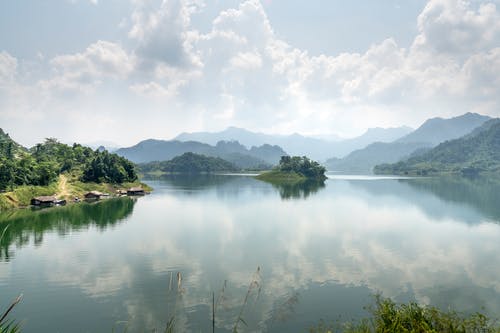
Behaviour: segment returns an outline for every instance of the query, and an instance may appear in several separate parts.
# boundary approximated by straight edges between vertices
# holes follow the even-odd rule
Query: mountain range
[[[403,126],[395,128],[375,128],[369,129],[362,135],[356,138],[333,141],[324,139],[304,136],[296,133],[289,135],[275,135],[253,132],[241,128],[231,127],[219,132],[205,132],[181,133],[172,140],[187,142],[190,141],[195,141],[213,145],[220,141],[236,141],[248,147],[266,144],[275,145],[279,146],[290,155],[301,156],[307,155],[309,157],[316,160],[323,161],[332,156],[340,157],[344,156],[354,150],[362,148],[373,142],[390,142],[400,138],[412,131],[410,127]]]
[[[253,146],[249,149],[236,141],[220,141],[213,145],[192,141],[183,142],[175,140],[170,141],[149,139],[127,148],[121,148],[115,151],[119,155],[124,157],[136,163],[145,163],[155,161],[165,161],[188,152],[214,157],[219,157],[229,162],[242,169],[266,169],[278,163],[281,157],[288,154],[278,146],[272,146],[268,144],[264,144],[260,146]]]
[[[329,170],[344,173],[372,173],[374,167],[379,164],[395,163],[406,158],[424,153],[442,142],[458,138],[468,134],[492,118],[474,113],[467,113],[463,115],[449,119],[437,118],[433,118],[428,120],[414,131],[392,142],[388,143],[375,142],[361,149],[352,152],[342,159],[332,158],[326,161],[325,165]]]

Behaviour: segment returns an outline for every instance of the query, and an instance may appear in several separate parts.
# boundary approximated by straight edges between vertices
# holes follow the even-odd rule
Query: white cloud
[[[56,73],[54,77],[48,80],[44,80],[40,83],[43,88],[50,89],[56,89],[64,91],[74,91],[74,90],[87,92],[92,91],[104,78],[120,79],[124,79],[133,71],[135,61],[134,56],[128,54],[120,45],[105,41],[99,41],[89,46],[84,52],[70,55],[65,55],[57,56],[50,61]]]
[[[195,55],[191,51],[187,37],[189,34],[190,16],[199,9],[202,5],[199,1],[179,0],[163,0],[159,8],[153,6],[156,4],[149,1],[140,2],[136,2],[136,7],[132,15],[132,19],[133,25],[129,32],[129,37],[135,39],[138,43],[137,53],[141,56],[145,66],[153,66],[159,63],[167,64],[176,67],[187,67],[200,64]]]
[[[479,4],[479,8],[474,10],[470,2],[462,0],[433,0],[428,2],[422,13],[418,16],[418,28],[420,33],[415,42],[415,47],[423,47],[428,51],[447,54],[453,57],[461,55],[470,55],[476,52],[498,46],[500,42],[500,17],[498,12],[494,3],[487,2]]]

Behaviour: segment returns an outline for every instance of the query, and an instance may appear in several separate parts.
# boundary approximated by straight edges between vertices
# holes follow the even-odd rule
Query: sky
[[[18,0],[0,2],[0,127],[19,143],[30,146],[52,136],[64,142],[110,141],[124,147],[148,138],[169,139],[184,131],[218,131],[233,125],[264,133],[318,135],[333,134],[351,138],[372,127],[418,126],[430,117],[452,117],[468,112],[475,112],[495,117],[500,117],[500,0],[364,0],[259,0]]]

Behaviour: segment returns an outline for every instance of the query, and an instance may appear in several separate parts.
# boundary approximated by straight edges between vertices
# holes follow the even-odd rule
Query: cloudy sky
[[[270,133],[335,134],[347,137],[360,134],[368,127],[418,126],[430,116],[452,117],[469,111],[500,117],[500,0],[383,0],[379,1],[307,0],[128,0],[18,0],[0,2],[0,126],[20,143],[31,145],[48,137],[56,137],[65,142],[113,141],[123,146],[151,137],[168,139],[183,131],[222,130],[229,125]]]

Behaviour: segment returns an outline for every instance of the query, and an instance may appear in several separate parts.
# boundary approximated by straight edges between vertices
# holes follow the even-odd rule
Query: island
[[[317,162],[311,160],[305,156],[282,156],[277,167],[271,170],[260,174],[256,176],[257,179],[271,183],[278,184],[293,184],[302,183],[308,181],[322,182],[327,178],[325,175],[326,169]]]
[[[135,194],[152,190],[147,185],[139,182],[135,165],[128,160],[105,150],[94,150],[76,143],[71,146],[59,142],[51,137],[29,149],[17,143],[0,129],[0,210],[45,204],[49,205],[79,202],[87,196],[95,198],[118,196],[126,194],[135,188]]]

